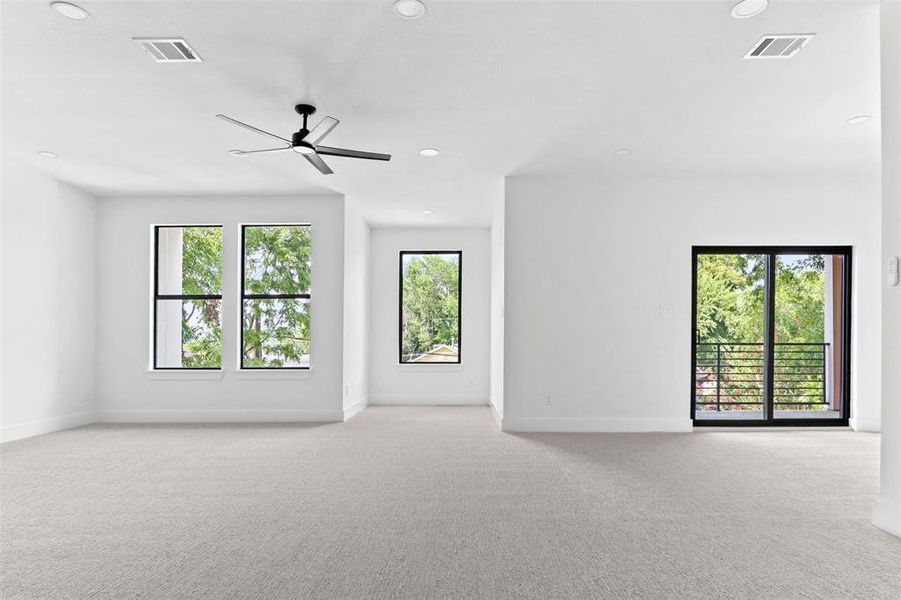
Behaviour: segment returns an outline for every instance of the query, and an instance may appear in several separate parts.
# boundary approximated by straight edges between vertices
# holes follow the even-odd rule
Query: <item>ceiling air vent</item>
[[[816,34],[776,34],[763,36],[744,57],[746,59],[784,59],[791,58],[813,38]]]
[[[147,53],[151,56],[158,62],[203,62],[199,56],[188,44],[184,39],[178,38],[133,38],[133,40],[141,45]]]

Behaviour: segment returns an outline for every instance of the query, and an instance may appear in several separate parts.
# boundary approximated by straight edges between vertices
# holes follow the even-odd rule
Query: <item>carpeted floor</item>
[[[841,431],[715,432],[684,434],[501,434],[486,407],[372,407],[347,423],[330,425],[91,426],[2,445],[2,598],[94,598],[225,599],[229,598],[370,599],[402,598],[571,599],[610,598],[901,599],[901,540],[870,526],[869,514],[878,489],[878,436]]]

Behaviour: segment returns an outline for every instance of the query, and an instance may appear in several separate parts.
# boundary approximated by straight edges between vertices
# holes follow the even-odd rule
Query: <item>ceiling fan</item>
[[[295,106],[295,111],[303,117],[303,127],[293,134],[290,140],[239,121],[222,114],[214,115],[219,118],[252,131],[274,138],[289,145],[284,147],[256,150],[231,150],[232,154],[241,156],[264,153],[293,151],[301,155],[323,174],[333,174],[332,170],[323,160],[321,155],[335,156],[373,160],[390,161],[391,155],[318,145],[340,122],[336,119],[326,115],[311,131],[307,129],[307,118],[316,112],[316,108],[308,104],[299,104]]]

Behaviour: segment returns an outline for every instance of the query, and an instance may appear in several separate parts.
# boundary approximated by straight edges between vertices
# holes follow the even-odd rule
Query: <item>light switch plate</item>
[[[899,277],[901,277],[899,273],[899,257],[893,256],[888,259],[886,271],[886,282],[888,286],[895,286],[899,285]]]

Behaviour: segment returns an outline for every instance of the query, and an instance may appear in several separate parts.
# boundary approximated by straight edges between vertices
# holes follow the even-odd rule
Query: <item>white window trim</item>
[[[215,380],[222,379],[224,374],[223,369],[156,369],[148,368],[145,372],[147,378],[155,380]]]
[[[433,372],[452,371],[450,372],[462,371],[464,364],[460,363],[395,363],[395,367],[400,371],[421,372]]]
[[[239,379],[276,380],[283,379],[306,380],[312,377],[311,369],[266,369],[256,368],[254,369],[237,369],[234,373],[235,377]]]

